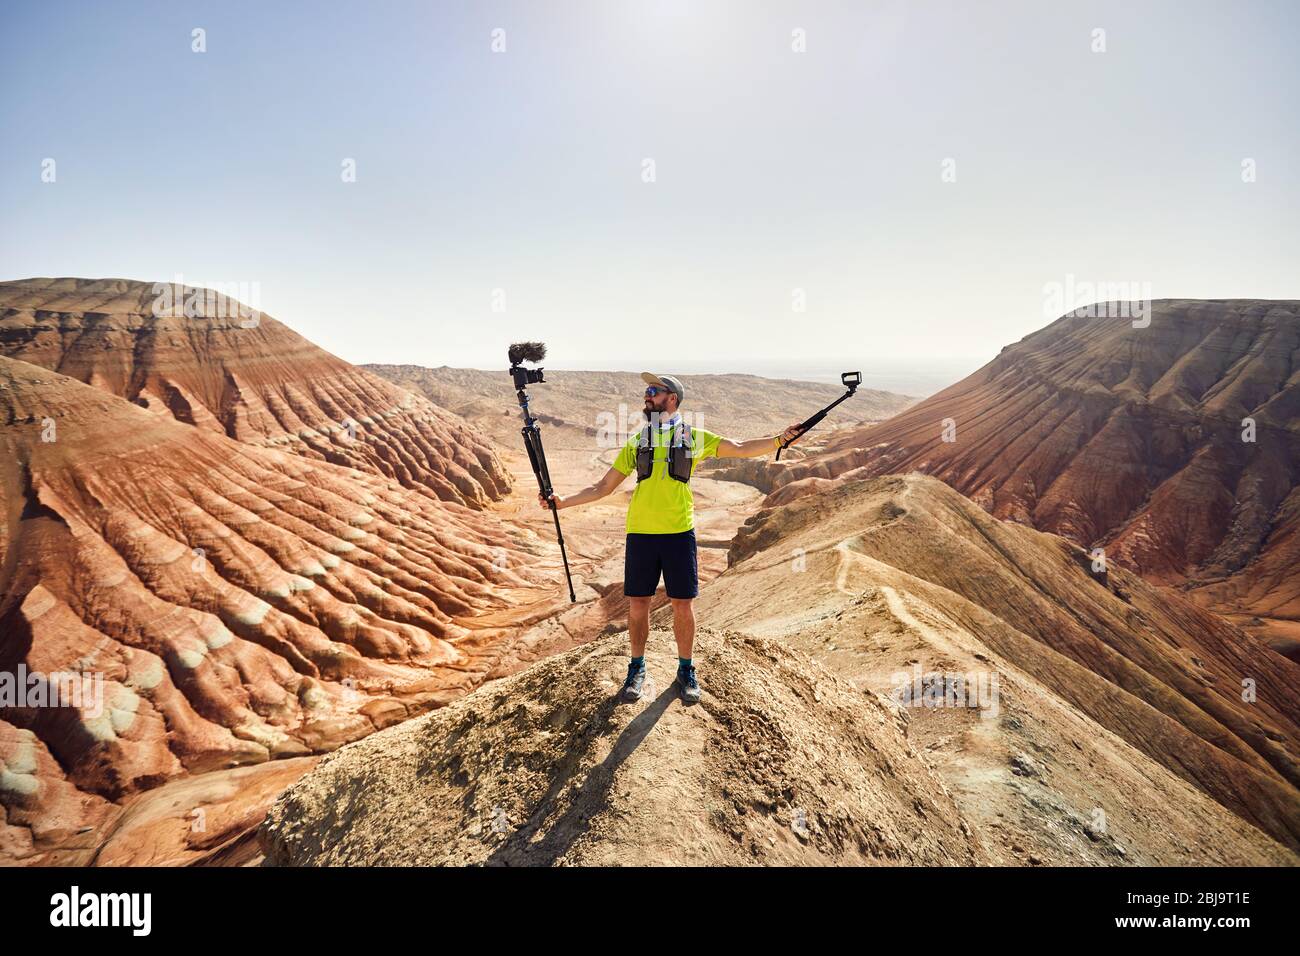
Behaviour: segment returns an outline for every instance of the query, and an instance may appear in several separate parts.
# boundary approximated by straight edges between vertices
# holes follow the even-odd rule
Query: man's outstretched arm
[[[603,477],[595,484],[567,497],[552,494],[551,498],[555,501],[557,510],[571,507],[595,501],[612,493],[626,477],[623,473],[611,467]],[[539,490],[537,497],[540,507],[549,510],[549,505]]]
[[[769,453],[775,453],[783,444],[787,444],[799,435],[799,423],[790,426],[779,435],[739,442],[735,442],[725,438],[720,440],[717,451],[717,458],[747,458],[760,457]]]

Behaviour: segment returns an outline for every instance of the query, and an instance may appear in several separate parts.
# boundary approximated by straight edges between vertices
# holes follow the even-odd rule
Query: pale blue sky
[[[52,275],[258,283],[260,307],[332,351],[351,360],[502,367],[509,340],[544,338],[555,368],[672,368],[721,371],[904,364],[972,368],[1045,323],[1043,284],[1067,280],[1149,283],[1153,297],[1300,297],[1300,5],[1293,2],[695,2],[120,3],[4,2],[0,12],[0,278]],[[206,29],[207,53],[191,52],[192,28]],[[341,182],[341,161],[356,158],[357,182]],[[56,160],[57,182],[41,183],[43,159]],[[1257,182],[1242,183],[1242,159],[1256,160]],[[956,160],[956,183],[941,182],[941,161]],[[642,182],[642,159],[655,159],[657,182]],[[806,53],[791,51],[793,29],[806,30]],[[506,52],[491,51],[492,29],[505,29]],[[805,290],[806,313],[791,312],[794,288]],[[1106,53],[1091,52],[1096,27],[1106,30]],[[493,312],[492,289],[504,289],[506,312]]]

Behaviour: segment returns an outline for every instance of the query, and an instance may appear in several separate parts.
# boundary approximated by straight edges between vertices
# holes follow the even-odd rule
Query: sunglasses
[[[651,386],[646,388],[645,393],[645,397],[653,397],[659,394],[666,394],[671,391],[668,389],[656,386]]]

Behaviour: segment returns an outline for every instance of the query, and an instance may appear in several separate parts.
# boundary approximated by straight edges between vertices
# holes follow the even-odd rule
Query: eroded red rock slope
[[[828,478],[863,477],[918,470],[940,478],[993,513],[1106,550],[1107,554],[1155,583],[1189,588],[1195,600],[1246,624],[1258,623],[1277,648],[1294,655],[1300,624],[1300,309],[1295,301],[1225,300],[1162,300],[1154,303],[1149,327],[1135,328],[1130,318],[1065,317],[1010,347],[977,373],[884,423],[836,435],[823,452],[776,473],[772,503],[790,500]],[[1254,441],[1243,441],[1246,419],[1253,421]],[[944,441],[944,424],[950,421],[952,441]]]
[[[0,530],[0,671],[103,674],[103,707],[0,707],[0,857],[27,859],[114,814],[110,803],[185,775],[327,750],[461,694],[483,680],[513,626],[551,613],[555,589],[532,566],[545,547],[493,515],[406,488],[391,479],[272,448],[239,443],[215,428],[193,427],[33,364],[0,357],[0,481],[5,509]]]
[[[396,480],[405,486],[478,508],[509,493],[510,480],[486,437],[459,417],[325,351],[266,314],[246,318],[237,302],[190,288],[182,289],[129,280],[60,278],[0,282],[0,354],[46,367],[191,425],[247,443],[280,448],[310,459],[348,465]],[[197,304],[199,315],[187,317],[186,305]]]

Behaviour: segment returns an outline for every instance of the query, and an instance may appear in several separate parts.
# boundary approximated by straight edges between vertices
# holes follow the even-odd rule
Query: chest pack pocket
[[[667,471],[672,478],[685,483],[690,481],[693,460],[692,435],[690,427],[681,421],[673,429],[668,448],[667,463]],[[654,447],[651,443],[650,425],[646,425],[641,431],[637,446],[636,459],[637,482],[639,482],[652,475]]]

